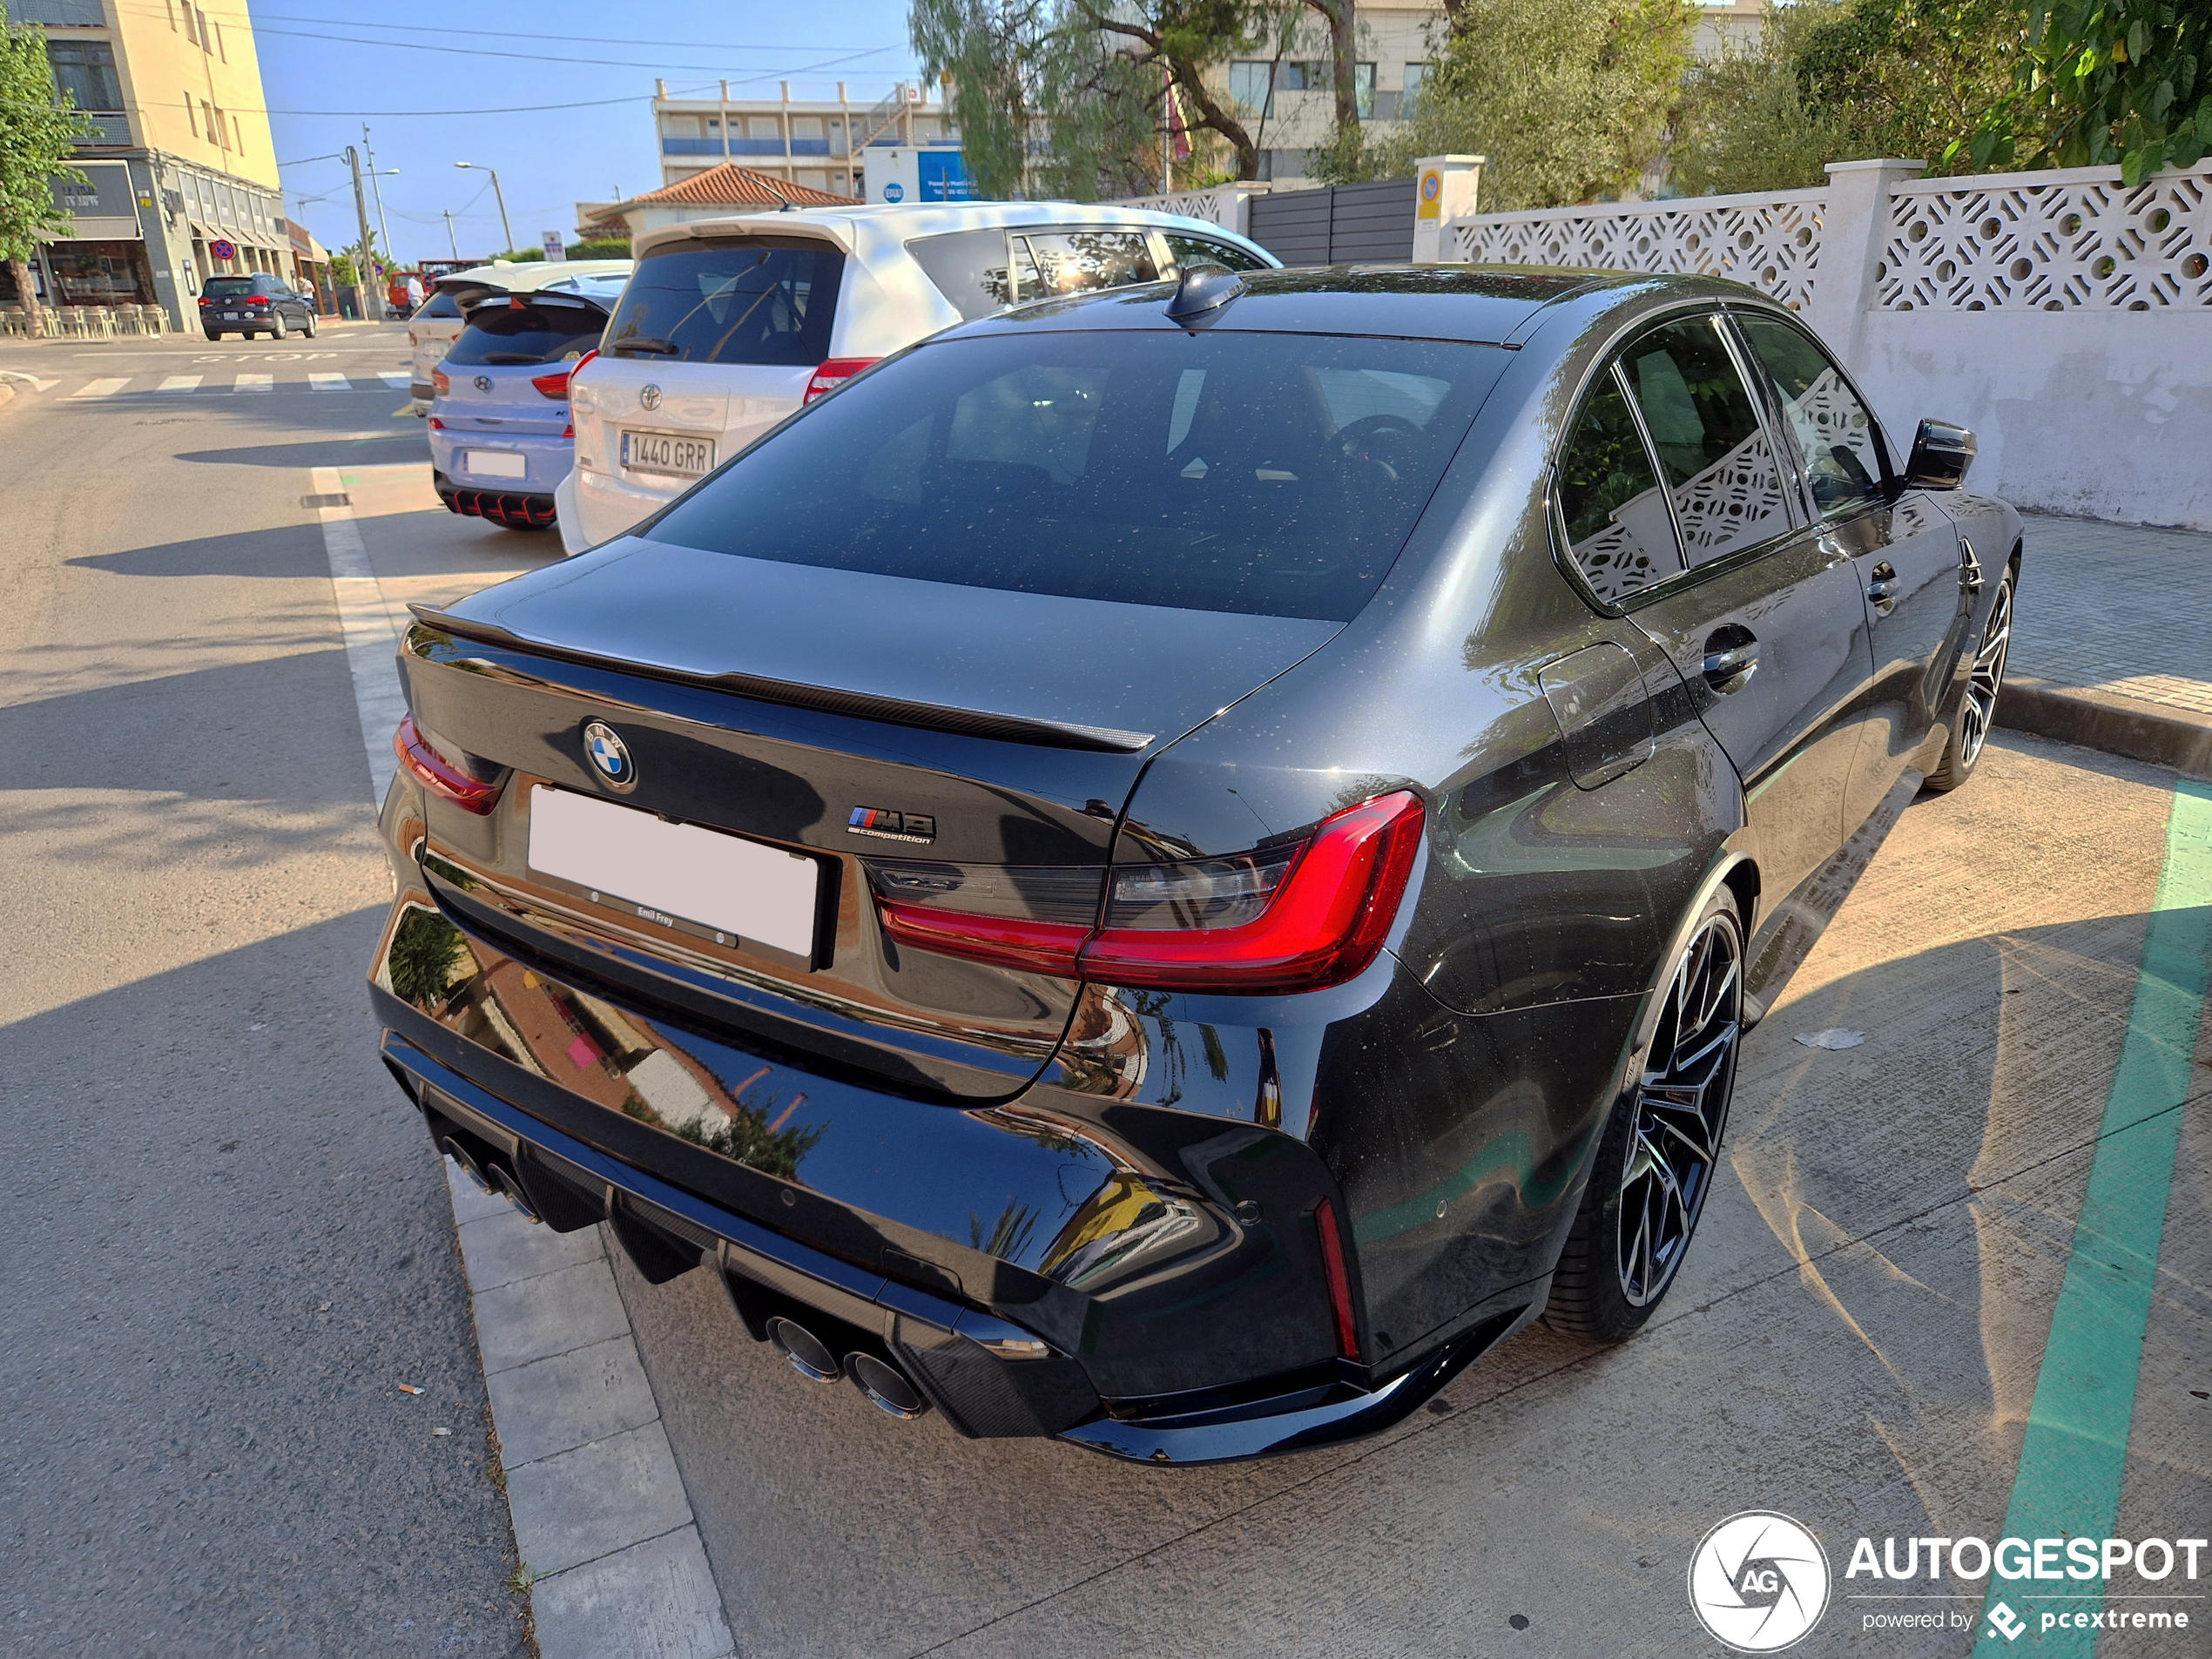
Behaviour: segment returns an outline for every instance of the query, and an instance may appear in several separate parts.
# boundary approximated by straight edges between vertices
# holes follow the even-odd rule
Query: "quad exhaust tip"
[[[765,1328],[772,1347],[800,1375],[816,1382],[833,1383],[843,1376],[880,1411],[902,1420],[912,1420],[927,1413],[928,1401],[897,1366],[869,1352],[856,1351],[846,1355],[841,1364],[831,1347],[813,1332],[787,1316],[772,1318]]]

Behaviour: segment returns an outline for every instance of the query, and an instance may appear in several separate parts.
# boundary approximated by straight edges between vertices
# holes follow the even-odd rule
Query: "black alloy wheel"
[[[1954,727],[1938,769],[1926,779],[1925,787],[1939,792],[1957,788],[1972,774],[1986,746],[2003,683],[2013,615],[2013,572],[2009,568],[2001,580],[1959,703]]]
[[[1605,1342],[1621,1341],[1645,1324],[1679,1271],[1717,1171],[1743,1031],[1743,934],[1732,894],[1724,887],[1709,900],[1671,966],[1658,1019],[1636,1082],[1619,1099],[1604,1130],[1588,1187],[1556,1271],[1545,1320],[1565,1333]]]

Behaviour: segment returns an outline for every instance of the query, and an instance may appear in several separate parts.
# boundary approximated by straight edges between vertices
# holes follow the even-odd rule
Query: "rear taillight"
[[[597,354],[596,349],[556,372],[533,378],[531,385],[548,399],[566,400],[569,395],[570,381],[574,373],[581,369]]]
[[[442,368],[434,368],[432,379],[435,391],[439,395],[446,395],[450,390],[450,379]]]
[[[1307,840],[1225,859],[1126,867],[1115,869],[1103,920],[1072,914],[1097,900],[1101,873],[1076,869],[974,869],[886,862],[872,865],[871,878],[886,930],[900,944],[973,960],[1129,987],[1234,994],[1315,990],[1351,980],[1373,962],[1395,917],[1419,849],[1423,804],[1413,792],[1400,790],[1332,814]]]
[[[445,425],[442,419],[435,415],[430,415],[428,421],[428,430],[442,431],[446,429]]]
[[[395,733],[393,746],[401,764],[412,777],[434,793],[476,815],[489,815],[496,807],[504,781],[486,781],[473,776],[437,751],[410,714],[403,718]]]
[[[212,299],[204,295],[199,297],[198,303],[203,307],[212,306],[213,302]]]
[[[872,356],[827,359],[816,368],[806,388],[802,401],[808,403],[836,389],[880,360]]]
[[[576,435],[573,422],[565,425],[561,436],[565,439],[573,439]]]

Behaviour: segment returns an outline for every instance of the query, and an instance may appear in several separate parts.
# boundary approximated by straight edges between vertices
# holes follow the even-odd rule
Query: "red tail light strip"
[[[482,782],[455,767],[426,740],[411,714],[404,718],[395,734],[392,746],[405,770],[429,791],[475,814],[488,815],[496,808],[502,786]]]
[[[1347,808],[1325,819],[1292,863],[1264,913],[1241,926],[1206,929],[1092,928],[1073,924],[1001,918],[878,900],[886,930],[900,943],[973,960],[1124,986],[1233,994],[1284,993],[1322,988],[1353,979],[1373,961],[1389,932],[1418,854],[1423,806],[1418,795],[1400,790]]]
[[[1322,1251],[1324,1271],[1340,1355],[1356,1362],[1360,1357],[1356,1314],[1354,1311],[1344,1244],[1333,1204],[1325,1198],[1313,1211]]]
[[[806,404],[837,388],[846,381],[871,366],[879,360],[872,356],[827,359],[816,368],[805,390],[802,401]]]
[[[559,401],[568,399],[571,377],[599,354],[595,348],[570,364],[557,371],[533,378],[530,383],[540,394],[549,399]]]

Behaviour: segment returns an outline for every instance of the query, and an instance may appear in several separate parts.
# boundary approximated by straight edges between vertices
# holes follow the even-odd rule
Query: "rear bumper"
[[[528,493],[512,489],[483,488],[457,484],[442,472],[434,472],[434,487],[448,510],[457,515],[478,516],[505,525],[540,529],[550,528],[556,523],[555,497],[550,493]]]
[[[1155,1464],[1228,1461],[1355,1440],[1393,1425],[1541,1308],[1541,1291],[1480,1312],[1403,1368],[1379,1374],[1337,1356],[1313,1208],[1342,1200],[1325,1169],[1303,1141],[1203,1115],[1109,1102],[1096,1120],[1004,1107],[925,1104],[747,1053],[668,1008],[475,929],[472,915],[406,892],[387,928],[370,988],[388,1066],[432,1124],[455,1123],[486,1146],[556,1229],[606,1221],[643,1273],[658,1281],[703,1266],[718,1273],[752,1336],[778,1316],[793,1317],[845,1355],[874,1354],[897,1366],[961,1433],[974,1437],[1057,1436],[1109,1455]],[[722,1137],[668,1132],[628,1087],[661,1101],[678,1066],[708,1086],[735,1073],[759,1092],[732,1091],[752,1150],[725,1156]],[[393,962],[411,953],[420,961],[423,927],[450,930],[458,974],[415,1006],[392,994]],[[562,1011],[611,1014],[633,1041],[625,1086]],[[800,1109],[813,1119],[795,1160],[777,1136]],[[573,1076],[608,1097],[595,1099],[557,1080]]]

